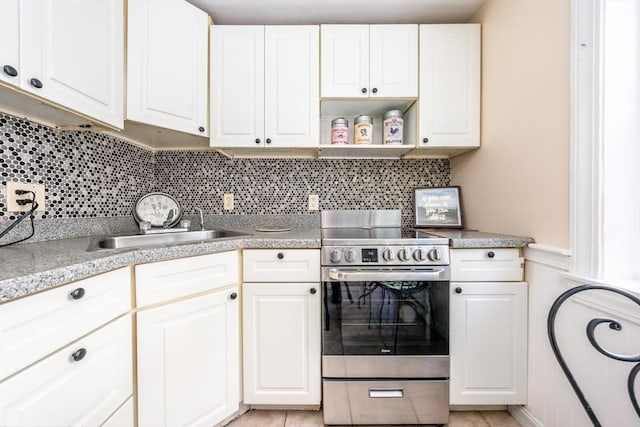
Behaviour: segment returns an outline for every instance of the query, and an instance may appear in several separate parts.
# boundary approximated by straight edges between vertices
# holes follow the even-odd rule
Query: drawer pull
[[[312,288],[311,287],[310,292],[313,296],[314,293],[315,295],[317,291],[316,288]]]
[[[487,255],[489,258],[493,258],[495,257],[495,253],[493,251],[489,251],[487,254]]]
[[[237,294],[238,293],[234,292],[230,294],[230,298],[231,300],[235,300],[237,298]]]
[[[284,253],[281,252],[277,254],[277,258],[281,260],[284,258]]]
[[[30,84],[34,87],[40,89],[44,86],[43,85],[41,81],[35,78],[31,78],[33,79],[30,79]]]
[[[374,389],[369,389],[369,398],[404,398],[404,390],[400,388],[396,389]]]
[[[456,287],[455,289],[455,293],[459,294],[462,293],[462,288],[460,287]]]
[[[71,354],[73,355],[72,356],[73,360],[77,362],[82,360],[86,355],[87,351],[85,348],[81,348],[78,350]]]
[[[16,77],[18,75],[18,71],[13,67],[9,65],[4,65],[3,69],[4,73],[12,77]]]
[[[70,294],[71,298],[75,300],[77,300],[82,299],[86,292],[83,288],[75,288]]]

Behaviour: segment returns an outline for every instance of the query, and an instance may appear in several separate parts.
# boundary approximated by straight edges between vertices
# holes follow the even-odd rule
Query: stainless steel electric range
[[[325,424],[444,424],[448,422],[449,403],[449,280],[450,276],[448,239],[417,230],[400,228],[400,210],[382,211],[322,211],[322,288],[323,292],[322,331],[323,410]]]

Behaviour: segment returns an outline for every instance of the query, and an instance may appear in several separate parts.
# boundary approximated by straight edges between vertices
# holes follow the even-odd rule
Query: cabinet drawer
[[[320,251],[316,249],[279,249],[269,250],[261,249],[259,250],[245,250],[243,253],[243,260],[244,282],[318,282],[320,277]]]
[[[524,260],[520,255],[519,249],[515,248],[502,248],[498,249],[453,249],[450,251],[451,261],[451,281],[523,281],[523,272]]]
[[[238,253],[234,251],[152,263],[135,266],[136,278],[136,288],[137,306],[141,307],[227,286],[238,282]]]
[[[15,301],[0,305],[0,380],[18,371],[131,309],[131,281],[130,268],[128,267],[75,282]]]
[[[131,315],[125,315],[95,332],[64,348],[0,384],[0,426],[98,426],[105,422],[132,394],[132,376]],[[82,348],[87,351],[81,359],[79,353]]]

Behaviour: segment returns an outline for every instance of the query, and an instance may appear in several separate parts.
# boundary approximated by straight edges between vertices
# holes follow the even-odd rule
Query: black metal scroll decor
[[[570,384],[594,426],[601,427],[601,424],[570,370],[559,349],[555,332],[555,324],[556,316],[562,304],[575,294],[590,290],[601,290],[616,293],[631,300],[640,306],[640,298],[631,293],[621,289],[598,285],[582,285],[570,289],[560,295],[553,304],[550,310],[547,322],[547,330],[553,352]],[[611,352],[603,348],[596,340],[594,334],[597,327],[602,324],[608,324],[610,329],[617,332],[622,330],[622,326],[617,320],[609,318],[595,318],[588,322],[586,329],[587,338],[593,347],[600,353],[609,358],[619,361],[635,363],[629,374],[627,381],[627,389],[631,403],[640,420],[640,405],[634,389],[634,385],[640,371],[640,355],[622,355]]]

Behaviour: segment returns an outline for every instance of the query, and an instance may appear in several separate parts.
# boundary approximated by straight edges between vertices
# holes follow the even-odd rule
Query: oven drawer
[[[444,424],[448,423],[449,413],[449,384],[447,380],[383,380],[361,381],[323,380],[323,411],[325,424]]]

